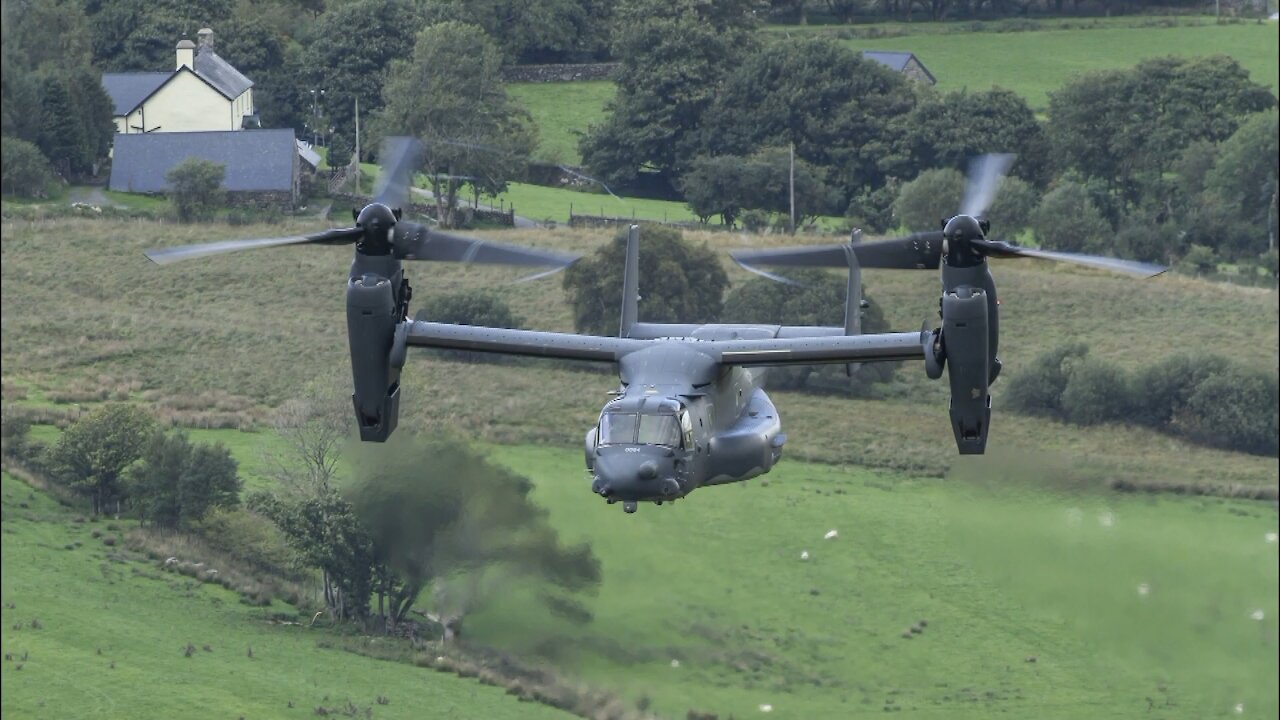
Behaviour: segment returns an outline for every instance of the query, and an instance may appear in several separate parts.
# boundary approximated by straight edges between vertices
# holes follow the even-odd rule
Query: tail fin
[[[846,259],[848,266],[848,275],[846,293],[845,316],[845,335],[859,335],[863,333],[861,324],[863,303],[860,265],[852,246],[861,240],[861,229],[855,229],[852,233],[849,245],[845,246]],[[860,364],[852,363],[846,365],[846,374],[851,377]]]
[[[628,230],[623,278],[622,306],[619,336],[625,337],[629,336],[633,326],[638,322],[638,309],[639,293],[638,289],[639,275],[639,225],[631,225]]]

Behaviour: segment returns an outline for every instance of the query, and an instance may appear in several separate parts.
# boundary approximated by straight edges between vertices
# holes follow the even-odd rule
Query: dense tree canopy
[[[508,61],[523,63],[578,62],[599,59],[607,55],[610,18],[612,3],[601,0],[533,0],[525,2],[497,0],[429,0],[424,5],[424,17],[429,24],[451,20],[478,25],[498,44]]]
[[[386,106],[380,117],[381,127],[389,134],[409,134],[421,139],[425,147],[422,169],[428,174],[437,205],[437,219],[447,228],[455,223],[454,212],[459,189],[469,184],[493,195],[505,190],[507,180],[522,171],[535,144],[536,132],[527,113],[510,99],[500,78],[501,54],[479,27],[455,22],[445,22],[424,28],[417,36],[411,60],[394,63],[384,90]]]
[[[155,427],[155,421],[144,411],[134,405],[111,404],[99,407],[79,420],[60,436],[50,453],[49,464],[56,474],[75,489],[92,498],[94,514],[117,508],[123,494],[124,471],[139,458]]]

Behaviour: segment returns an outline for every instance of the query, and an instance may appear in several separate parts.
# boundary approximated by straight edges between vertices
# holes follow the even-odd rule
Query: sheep
[[[824,536],[824,539],[829,540],[838,537],[838,530],[832,529],[827,532]]]
[[[808,560],[810,556],[807,550],[802,552],[799,558],[803,561],[807,561]]]

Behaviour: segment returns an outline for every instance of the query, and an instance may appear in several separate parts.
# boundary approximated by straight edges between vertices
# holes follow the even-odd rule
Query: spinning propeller
[[[1102,256],[1025,248],[1008,242],[986,239],[989,226],[983,217],[994,200],[1005,172],[1015,157],[1009,154],[981,156],[972,162],[960,213],[946,222],[943,230],[914,233],[905,237],[868,243],[844,243],[761,250],[734,250],[729,253],[744,269],[776,279],[781,279],[762,270],[757,266],[818,267],[847,267],[846,252],[851,248],[861,267],[891,269],[937,269],[944,258],[949,265],[963,266],[979,263],[986,258],[1034,258],[1052,260],[1114,271],[1142,277],[1150,277],[1163,273],[1167,268],[1154,264]]]
[[[224,241],[148,250],[145,255],[158,265],[242,250],[305,244],[336,245],[355,243],[357,253],[369,256],[391,256],[396,259],[552,267],[552,272],[565,268],[577,259],[576,255],[491,242],[431,229],[425,225],[401,219],[402,209],[408,205],[412,177],[423,148],[417,140],[405,137],[388,137],[380,157],[383,167],[371,202],[358,211],[353,210],[354,226],[327,230],[305,235]]]

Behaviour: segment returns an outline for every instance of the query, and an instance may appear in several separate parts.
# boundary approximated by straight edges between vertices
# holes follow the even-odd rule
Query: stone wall
[[[611,79],[613,73],[618,67],[619,63],[586,63],[578,64],[528,65],[511,66],[503,69],[503,80],[512,83],[594,81]]]

